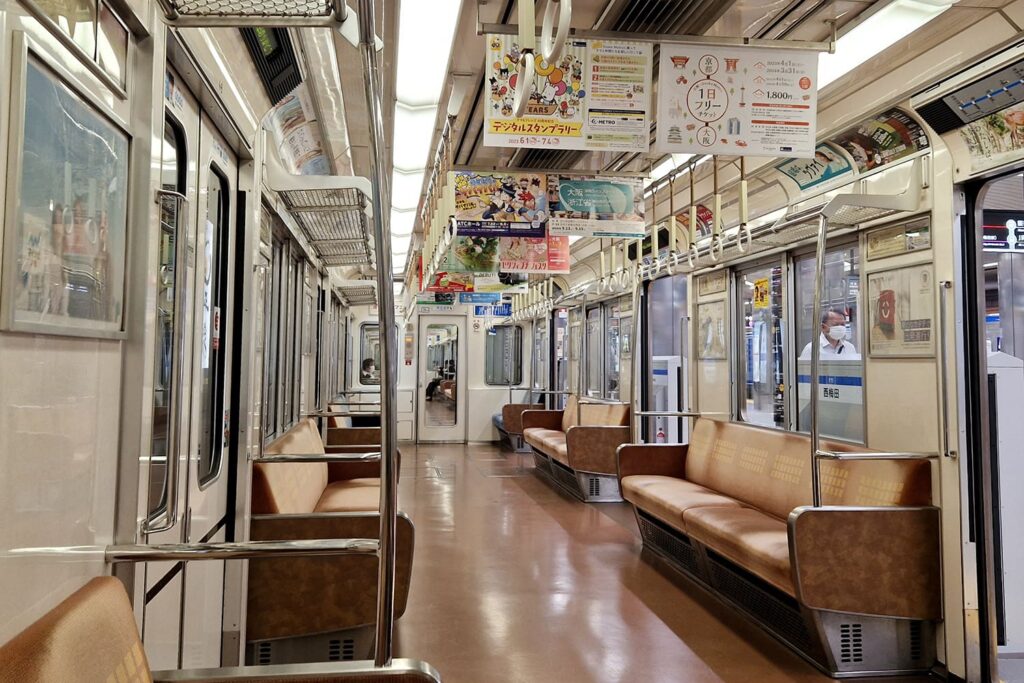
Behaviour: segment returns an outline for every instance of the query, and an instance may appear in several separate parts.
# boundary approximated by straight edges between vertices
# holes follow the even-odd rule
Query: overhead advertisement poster
[[[519,294],[528,293],[528,282],[525,276],[517,273],[503,272],[501,273],[477,274],[475,278],[474,291],[486,293]]]
[[[893,108],[867,120],[837,136],[830,139],[832,143],[841,147],[848,152],[862,173],[896,161],[929,147],[927,136],[916,121],[900,109]]]
[[[1024,148],[1024,104],[1017,104],[968,124],[960,129],[960,134],[970,153],[972,172],[1020,159]]]
[[[659,98],[656,150],[665,153],[695,153],[812,158],[816,149],[817,52],[747,47],[718,47],[678,44],[661,44],[660,49]]]
[[[568,40],[561,59],[555,64],[547,64],[539,55],[535,57],[536,73],[525,115],[516,119],[513,109],[518,63],[522,52],[515,36],[487,35],[488,57],[487,79],[490,95],[487,106],[484,142],[486,146],[647,152],[649,147],[650,105],[653,53],[653,44],[613,40]]]
[[[712,210],[701,203],[696,206],[696,232],[697,236],[706,236],[712,233],[714,225],[714,218]],[[677,223],[680,229],[688,236],[690,227],[689,224],[689,210],[676,214]]]
[[[836,150],[825,144],[819,144],[815,149],[814,156],[809,159],[789,159],[776,166],[778,170],[795,181],[801,190],[806,190],[817,185],[825,183],[852,171],[852,166],[843,155]]]
[[[461,236],[492,237],[543,237],[545,233],[545,221],[547,217],[547,197],[544,174],[462,171],[456,171],[454,175],[455,215],[457,234]]]
[[[636,239],[644,237],[646,227],[642,180],[638,178],[622,178],[548,174],[548,186],[550,215],[548,227],[551,235]]]
[[[568,237],[564,236],[550,235],[542,238],[500,238],[500,268],[502,272],[534,273],[545,274],[562,274],[570,272],[570,247]]]
[[[450,273],[482,273],[497,272],[499,268],[499,237],[478,237],[457,235],[452,241],[451,245],[442,265],[442,269]]]

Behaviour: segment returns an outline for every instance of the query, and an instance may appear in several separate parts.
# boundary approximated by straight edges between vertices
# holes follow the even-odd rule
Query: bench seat
[[[924,460],[827,460],[819,463],[822,506],[812,507],[810,439],[806,435],[702,418],[695,422],[689,445],[622,445],[618,451],[618,474],[624,499],[634,506],[644,543],[676,567],[738,607],[830,674],[890,674],[928,671],[934,663],[934,627],[942,617],[938,508],[931,505],[931,464]],[[864,657],[842,659],[843,636],[854,624],[863,636]],[[858,450],[851,444],[825,442],[821,448],[839,453]]]
[[[630,440],[629,405],[624,403],[587,403],[570,394],[564,410],[525,410],[521,414],[524,441],[531,447],[534,453],[537,471],[551,475],[553,480],[562,485],[572,493],[587,502],[616,502],[622,500],[616,475],[616,448]]]
[[[343,480],[328,483],[313,510],[318,513],[327,512],[357,512],[379,509],[380,493],[380,479],[374,479],[364,478],[352,480]]]

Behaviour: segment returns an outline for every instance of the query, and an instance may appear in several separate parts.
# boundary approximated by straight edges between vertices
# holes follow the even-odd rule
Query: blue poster
[[[462,304],[490,304],[499,303],[501,299],[501,293],[487,293],[470,292],[459,294],[459,302]]]

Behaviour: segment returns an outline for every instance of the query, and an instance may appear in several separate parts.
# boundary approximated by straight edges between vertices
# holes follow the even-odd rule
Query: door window
[[[740,329],[737,354],[740,360],[740,419],[755,424],[780,428],[785,428],[783,325],[783,296],[781,263],[743,272],[737,275],[740,297]]]
[[[425,423],[429,426],[454,426],[457,422],[457,403],[459,390],[457,386],[458,368],[458,326],[449,324],[431,324],[426,327],[426,371],[429,377],[425,393],[426,404]]]

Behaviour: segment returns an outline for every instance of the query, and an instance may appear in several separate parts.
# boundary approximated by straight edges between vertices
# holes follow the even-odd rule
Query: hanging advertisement
[[[832,143],[845,149],[853,159],[861,173],[891,163],[929,147],[928,139],[920,125],[901,109],[893,108],[879,115],[866,120],[860,124],[831,139]]]
[[[694,153],[811,158],[815,152],[818,53],[808,51],[670,44],[661,44],[660,49],[659,96],[656,150],[665,153]]]
[[[455,219],[457,234],[461,236],[496,237],[544,237],[548,198],[545,186],[545,175],[535,173],[518,173],[455,171],[454,176]]]
[[[642,178],[548,174],[548,187],[550,216],[548,227],[550,235],[579,236],[636,239],[642,238],[646,229]]]
[[[474,276],[470,273],[440,272],[434,274],[433,279],[426,284],[425,291],[427,292],[446,293],[474,291]]]
[[[653,47],[650,43],[610,40],[566,40],[562,58],[554,65],[535,55],[536,74],[531,89],[525,115],[519,119],[514,116],[513,106],[521,51],[515,36],[487,35],[488,65],[486,74],[490,95],[487,105],[484,138],[484,146],[647,152],[649,147],[650,99],[652,77]]]
[[[518,294],[527,293],[528,289],[528,282],[525,276],[519,273],[499,272],[501,273],[476,274],[474,281],[474,291],[486,293]]]
[[[696,232],[698,237],[710,235],[713,230],[713,211],[701,203],[696,206],[696,215],[697,221]],[[683,230],[685,235],[689,235],[689,210],[676,214],[677,226]]]
[[[922,356],[929,357],[935,354],[934,337],[935,299],[934,280],[931,264],[923,264],[868,274],[868,295],[870,306],[869,356]]]
[[[436,307],[440,306],[447,307],[454,311],[455,295],[449,292],[432,292],[428,291],[418,295],[416,301],[417,305],[423,307],[432,307],[436,312]]]
[[[778,170],[795,181],[801,190],[806,190],[810,188],[827,182],[852,171],[852,167],[845,157],[827,144],[819,144],[815,149],[814,156],[809,159],[789,159],[776,166]]]
[[[458,299],[460,304],[490,304],[501,303],[501,293],[481,293],[475,292],[460,293]]]
[[[498,250],[499,246],[499,237],[467,237],[457,235],[452,241],[451,245],[442,265],[442,269],[450,273],[479,273],[498,272],[499,268]]]
[[[1024,103],[1018,103],[1013,106],[968,124],[960,129],[960,134],[969,151],[972,171],[982,170],[1020,159],[1024,156]]]
[[[555,235],[539,238],[500,238],[500,269],[504,272],[555,274],[570,273],[570,247],[568,237]]]

